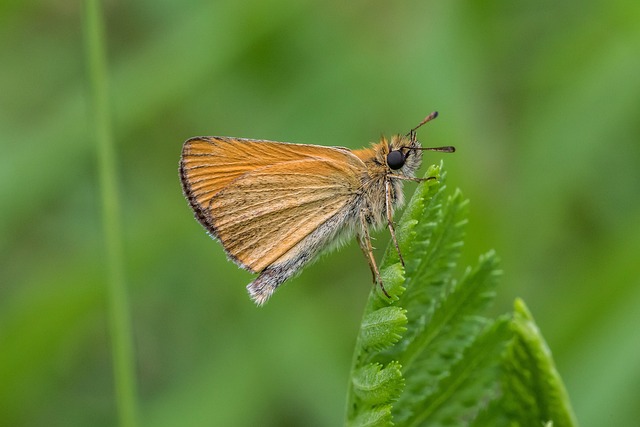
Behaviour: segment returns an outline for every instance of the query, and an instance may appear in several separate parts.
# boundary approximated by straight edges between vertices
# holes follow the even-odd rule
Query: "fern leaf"
[[[517,300],[514,315],[504,315],[493,321],[483,315],[493,300],[500,272],[496,254],[492,251],[480,257],[476,268],[467,268],[459,280],[454,277],[464,237],[468,204],[458,189],[448,196],[444,183],[446,175],[439,166],[432,166],[426,174],[438,179],[426,181],[418,187],[396,228],[398,239],[406,264],[404,271],[394,246],[389,245],[381,264],[381,274],[387,290],[392,297],[391,302],[375,286],[366,305],[354,355],[348,394],[346,424],[350,426],[494,426],[541,425],[572,426],[576,424],[566,393],[547,348],[524,304]]]
[[[398,402],[398,413],[404,412],[410,415],[405,418],[398,416],[398,425],[413,426],[468,425],[486,405],[500,394],[499,384],[496,380],[499,372],[500,356],[504,349],[509,336],[509,318],[503,317],[487,326],[464,350],[460,357],[447,368],[433,386],[435,392],[423,397],[416,393],[414,396],[421,396],[411,405],[402,405]]]
[[[506,374],[503,380],[503,385],[505,392],[505,406],[510,419],[516,420],[523,425],[535,422],[539,425],[550,422],[556,427],[573,426],[577,425],[565,388],[552,360],[551,352],[541,335],[528,309],[522,300],[516,299],[512,327],[514,335],[505,358],[505,368]]]
[[[393,362],[384,367],[377,363],[371,363],[361,368],[354,374],[353,381],[354,391],[360,400],[369,405],[374,406],[387,403],[398,398],[403,388],[403,379],[399,363]]]

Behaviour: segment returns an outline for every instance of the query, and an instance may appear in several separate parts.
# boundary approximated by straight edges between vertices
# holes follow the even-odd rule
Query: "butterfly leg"
[[[391,188],[389,180],[385,180],[385,197],[386,213],[388,225],[391,236],[399,257],[399,260],[404,268],[405,265],[396,236],[393,222],[393,218],[391,196]]]
[[[368,229],[368,225],[363,215],[361,215],[361,220],[362,232],[358,234],[358,238],[357,238],[359,245],[365,256],[369,264],[373,277],[374,283],[377,283],[380,287],[382,291],[387,297],[391,299],[391,296],[389,295],[384,287],[373,253],[373,249]]]

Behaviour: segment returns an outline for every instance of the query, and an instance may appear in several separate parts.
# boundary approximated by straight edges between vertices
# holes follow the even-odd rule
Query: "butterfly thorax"
[[[408,177],[413,177],[421,162],[421,151],[409,149],[420,145],[417,141],[410,141],[407,137],[396,135],[389,141],[384,137],[377,143],[368,148],[352,152],[366,164],[361,176],[361,208],[366,218],[367,222],[375,227],[385,224],[387,220],[386,212],[387,182],[389,187],[389,196],[392,206],[392,210],[402,206],[404,202],[404,197],[402,189],[403,183],[402,179],[393,179],[393,174]],[[406,157],[404,166],[397,170],[392,170],[387,163],[387,156],[391,150],[401,150]]]

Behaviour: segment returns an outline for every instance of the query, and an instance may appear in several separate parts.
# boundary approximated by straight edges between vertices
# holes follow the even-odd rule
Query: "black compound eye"
[[[405,163],[405,157],[399,150],[395,150],[390,152],[387,156],[387,164],[391,170],[397,170],[403,167]]]

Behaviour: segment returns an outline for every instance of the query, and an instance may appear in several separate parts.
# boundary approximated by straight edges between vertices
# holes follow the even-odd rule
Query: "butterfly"
[[[180,176],[183,192],[197,219],[212,237],[220,241],[228,257],[241,267],[259,275],[247,287],[250,296],[257,305],[263,305],[281,284],[296,274],[325,250],[335,248],[355,235],[373,274],[373,278],[387,297],[373,253],[369,230],[386,224],[403,266],[404,264],[394,229],[393,212],[404,203],[402,188],[404,181],[424,181],[414,176],[421,163],[423,150],[455,152],[452,146],[423,148],[416,138],[416,129],[438,116],[434,111],[407,134],[384,138],[367,148],[352,150],[345,148],[230,137],[207,136],[190,138],[183,145],[180,163]]]

